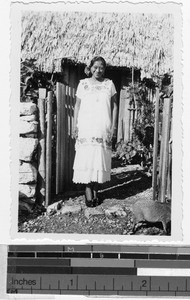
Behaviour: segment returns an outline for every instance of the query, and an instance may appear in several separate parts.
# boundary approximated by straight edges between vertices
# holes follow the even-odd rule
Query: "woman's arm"
[[[116,137],[117,127],[117,117],[118,111],[117,98],[117,94],[113,95],[115,96],[112,96],[111,100],[112,104],[112,124],[111,131],[112,137]]]
[[[78,132],[78,126],[77,128],[78,122],[78,115],[80,107],[81,102],[80,98],[76,97],[76,101],[74,109],[74,117],[73,128],[72,135],[73,133],[73,138],[77,138]]]

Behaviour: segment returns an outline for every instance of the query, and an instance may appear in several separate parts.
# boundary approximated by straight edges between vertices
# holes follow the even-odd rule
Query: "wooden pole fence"
[[[66,126],[67,113],[66,108],[66,86],[61,83],[57,82],[56,89],[57,112],[57,120],[56,127],[57,131],[56,140],[56,194],[63,192],[65,180],[66,156],[67,158],[66,147],[66,135],[67,137]]]
[[[46,207],[50,204],[51,200],[51,188],[52,170],[52,108],[53,92],[51,91],[48,92],[47,105],[47,121],[46,146],[46,194],[45,205]]]
[[[59,138],[61,139],[60,142],[60,161],[58,161],[57,169],[58,168],[60,169],[59,174],[60,175],[58,179],[59,181],[59,193],[62,192],[63,192],[64,184],[65,165],[66,156],[65,149],[65,145],[66,131],[65,126],[66,110],[65,106],[66,90],[66,86],[60,83],[59,84],[60,93],[59,95],[60,99],[57,101],[60,101],[60,134]]]
[[[66,157],[65,166],[65,174],[64,172],[65,178],[65,184],[68,185],[69,177],[69,154],[70,148],[68,135],[70,127],[69,114],[69,86],[66,86],[66,93],[65,102],[66,106],[65,123],[65,129],[66,133],[65,140],[65,153]]]
[[[164,141],[163,143],[164,137],[164,135],[166,123],[166,116],[165,111],[163,108],[162,117],[161,128],[161,132],[160,149],[159,165],[158,182],[158,192],[159,190],[158,196],[158,200],[161,201],[161,197],[160,199],[161,193],[160,194],[161,187],[162,175],[163,161],[164,145]]]
[[[165,125],[163,129],[163,147],[162,172],[160,190],[160,200],[161,202],[165,202],[165,198],[166,194],[168,167],[169,151],[170,126],[171,110],[171,99],[169,98],[165,98],[164,101],[164,107],[165,121]]]
[[[57,108],[56,115],[57,113],[56,126],[56,194],[58,194],[60,189],[60,168],[59,166],[61,158],[61,97],[62,99],[61,90],[61,86],[59,82],[57,82],[56,87],[56,100]]]
[[[39,117],[38,137],[39,142],[38,149],[38,166],[37,193],[37,200],[39,204],[42,204],[45,200],[45,176],[46,178],[45,169],[45,107],[46,89],[39,89],[39,96],[37,104],[38,105]]]
[[[157,87],[156,91],[156,95],[155,110],[155,116],[154,133],[154,138],[153,155],[153,174],[152,178],[153,194],[153,199],[154,201],[156,197],[157,187],[157,167],[158,149],[158,142],[159,124],[159,90]]]

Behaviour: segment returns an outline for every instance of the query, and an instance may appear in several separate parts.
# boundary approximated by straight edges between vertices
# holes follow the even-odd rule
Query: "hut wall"
[[[128,139],[128,123],[125,122],[128,121],[129,117],[129,112],[128,108],[129,104],[129,100],[130,100],[127,88],[130,82],[131,84],[131,79],[128,73],[128,76],[125,75],[127,74],[122,74],[121,82],[121,86],[119,103],[119,107],[118,124],[118,128],[117,141],[124,140]]]
[[[117,140],[118,142],[122,140],[127,141],[131,140],[132,128],[132,115],[129,109],[130,107],[131,96],[129,93],[128,88],[130,84],[134,81],[135,84],[135,82],[139,82],[140,78],[140,74],[139,70],[135,70],[134,74],[134,78],[132,78],[133,74],[131,68],[130,70],[128,69],[129,70],[124,70],[121,74],[121,83],[119,101],[118,125]]]

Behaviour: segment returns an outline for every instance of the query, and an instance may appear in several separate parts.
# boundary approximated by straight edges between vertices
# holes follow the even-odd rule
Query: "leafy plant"
[[[153,101],[150,101],[149,96],[150,88],[154,97],[156,86],[159,86],[160,94],[161,98],[168,97],[173,97],[173,86],[172,75],[166,74],[156,82],[151,79],[144,79],[139,83],[129,85],[128,90],[129,96],[131,100],[131,104],[135,101],[137,112],[137,117],[133,123],[133,128],[132,137],[131,141],[125,141],[121,140],[116,146],[116,156],[121,159],[123,164],[127,164],[138,163],[145,166],[150,167],[152,163],[152,156],[154,136],[154,123],[155,105]],[[161,101],[160,110],[162,112],[163,101]]]
[[[122,140],[116,145],[116,156],[120,159],[122,160],[122,164],[124,165],[129,164],[140,164],[143,166],[149,161],[150,157],[150,150],[146,147],[136,138],[131,142],[126,142]]]
[[[46,88],[47,91],[55,91],[55,86],[57,81],[62,81],[62,77],[61,74],[55,73],[50,74],[50,73],[40,71],[34,59],[26,59],[25,61],[21,61],[21,94],[24,98],[27,94],[33,94],[33,96],[37,96],[38,94],[38,89],[41,88]]]
[[[125,141],[121,140],[116,146],[116,155],[122,160],[123,164],[139,163],[142,165],[150,164],[152,155],[152,149],[154,134],[154,110],[155,112],[154,103],[149,98],[150,88],[152,88],[152,92],[154,95],[156,84],[151,80],[145,80],[145,78],[142,82],[134,84],[129,85],[128,90],[129,96],[131,100],[131,104],[135,102],[135,104],[137,115],[136,119],[133,122],[133,128],[131,141]]]

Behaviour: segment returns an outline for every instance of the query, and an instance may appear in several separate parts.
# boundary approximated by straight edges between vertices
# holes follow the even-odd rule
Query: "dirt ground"
[[[132,221],[133,223],[131,207],[137,200],[144,199],[152,200],[151,175],[145,172],[144,172],[138,164],[134,166],[112,168],[111,181],[102,185],[99,190],[100,205],[94,208],[87,208],[85,204],[84,191],[80,190],[73,192],[68,192],[53,201],[59,200],[48,207],[47,211],[37,208],[31,213],[21,211],[19,215],[19,221],[18,228],[19,232],[38,233],[48,233],[101,234],[128,235],[132,234]],[[136,234],[151,235],[164,235],[161,224],[147,224],[146,226],[140,227]]]

